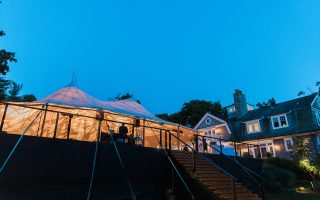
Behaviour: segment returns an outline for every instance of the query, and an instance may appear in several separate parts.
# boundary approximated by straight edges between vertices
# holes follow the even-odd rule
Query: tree
[[[21,85],[23,84],[18,84],[15,82],[11,81],[10,88],[9,86],[8,95],[9,93],[7,100],[12,101],[21,101],[21,97],[19,96],[20,92],[21,91],[23,86]]]
[[[305,94],[305,92],[303,91],[299,91],[298,94],[299,98],[300,96],[304,96]]]
[[[8,96],[7,93],[8,90],[11,82],[10,81],[5,79],[4,77],[0,77],[0,101],[6,101]]]
[[[22,101],[25,102],[32,102],[37,100],[35,96],[32,94],[26,94],[22,96]]]
[[[166,113],[155,115],[158,117],[165,120],[180,124],[185,125],[195,126],[206,113],[209,113],[223,119],[227,119],[227,113],[226,109],[223,108],[219,101],[214,102],[202,100],[191,100],[191,101],[184,103],[180,111],[177,112],[170,115]]]
[[[9,63],[12,62],[17,62],[16,58],[15,57],[15,53],[7,51],[5,49],[1,49],[3,50],[0,50],[0,74],[2,75],[6,75],[9,70]],[[0,31],[0,37],[6,36],[4,31]]]
[[[293,148],[293,156],[294,160],[298,167],[299,167],[310,175],[311,179],[312,177],[313,185],[315,186],[317,185],[316,180],[317,175],[319,175],[320,171],[320,166],[319,155],[314,155],[311,150],[310,145],[310,140],[307,136],[302,138],[295,138],[297,139],[297,143]]]
[[[114,99],[117,100],[123,100],[128,99],[133,97],[133,95],[129,93],[127,93],[123,95],[118,94]]]
[[[115,98],[114,96],[114,100],[124,100],[129,99],[133,97],[133,95],[127,92],[128,93],[122,94],[124,95],[118,94]],[[136,100],[136,102],[140,104],[141,103],[140,100]]]
[[[312,89],[308,87],[308,89],[310,93],[311,94],[316,93],[320,93],[320,81],[318,81],[315,83],[315,87],[317,88],[315,92],[313,89]],[[298,94],[298,96],[303,96],[307,93],[304,91],[299,91]]]
[[[261,103],[259,102],[255,105],[259,108],[270,107],[276,105],[276,100],[273,98],[269,99],[267,102],[263,102]]]

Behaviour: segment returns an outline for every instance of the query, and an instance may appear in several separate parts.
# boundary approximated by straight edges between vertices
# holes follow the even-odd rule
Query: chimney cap
[[[235,94],[242,94],[242,91],[238,89],[235,89]]]

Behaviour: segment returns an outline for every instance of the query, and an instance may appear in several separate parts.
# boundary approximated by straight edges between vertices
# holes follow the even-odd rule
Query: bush
[[[301,168],[297,166],[295,162],[291,160],[284,158],[272,157],[265,160],[266,163],[271,164],[277,167],[278,168],[286,170],[293,172],[298,179],[310,179],[308,174],[301,169]]]
[[[267,163],[264,163],[262,167],[262,176],[266,178],[265,185],[265,186],[269,191],[274,192],[278,192],[282,191],[283,187],[290,187],[294,185],[295,178],[295,174],[290,171],[276,167],[275,165]]]

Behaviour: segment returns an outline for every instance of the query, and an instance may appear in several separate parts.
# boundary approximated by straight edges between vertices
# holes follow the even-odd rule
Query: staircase
[[[219,199],[224,200],[258,200],[263,199],[258,196],[259,195],[254,193],[245,186],[239,182],[235,181],[232,177],[223,172],[216,167],[205,158],[199,154],[195,154],[195,161],[196,171],[193,170],[193,157],[192,153],[183,151],[176,151],[172,150],[171,153],[172,157],[191,175],[193,175],[218,197]]]

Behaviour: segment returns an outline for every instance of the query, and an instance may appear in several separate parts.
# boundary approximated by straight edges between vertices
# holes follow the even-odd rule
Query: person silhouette
[[[119,128],[119,138],[124,141],[122,142],[124,143],[126,138],[127,138],[128,129],[123,122],[122,124]]]

